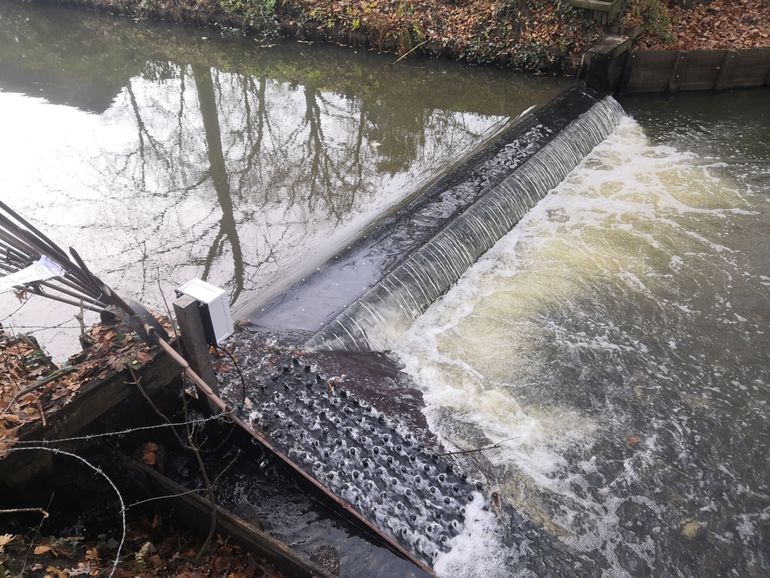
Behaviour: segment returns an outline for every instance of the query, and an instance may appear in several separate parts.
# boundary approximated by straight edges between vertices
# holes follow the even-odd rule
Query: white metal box
[[[194,279],[175,289],[177,293],[189,296],[201,304],[201,310],[204,327],[207,335],[207,339],[211,345],[220,343],[233,333],[233,321],[225,290],[199,279]]]

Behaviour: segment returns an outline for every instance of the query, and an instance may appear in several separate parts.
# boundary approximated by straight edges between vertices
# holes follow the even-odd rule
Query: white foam
[[[440,554],[434,564],[434,568],[439,578],[511,578],[511,562],[515,563],[517,552],[513,552],[503,543],[496,517],[487,507],[480,494],[475,493],[474,498],[467,508],[465,522],[461,532],[449,542],[450,552]],[[512,576],[532,576],[524,570]],[[527,547],[524,543],[519,548]]]
[[[704,263],[730,281],[736,252],[720,240],[727,219],[754,213],[732,185],[695,155],[662,146],[652,146],[636,122],[626,117],[616,130],[482,258],[400,338],[387,342],[405,363],[405,369],[423,389],[428,423],[448,446],[462,449],[505,440],[499,447],[483,453],[485,462],[515,505],[581,552],[601,551],[614,575],[625,573],[615,549],[621,546],[652,567],[656,555],[652,537],[628,541],[621,530],[619,509],[630,501],[658,516],[662,509],[651,497],[630,491],[664,451],[656,435],[634,442],[634,456],[624,460],[616,479],[597,491],[593,479],[602,466],[587,452],[606,431],[606,423],[558,400],[559,396],[535,403],[550,361],[541,352],[556,341],[562,355],[572,355],[578,368],[582,354],[616,356],[619,372],[625,355],[651,360],[634,392],[647,397],[675,378],[668,363],[653,358],[644,331],[627,330],[609,319],[589,320],[590,332],[581,333],[553,319],[553,311],[579,316],[581,299],[588,302],[610,288],[626,301],[645,304],[662,315],[697,316],[701,306],[689,293],[671,291],[684,272],[695,283],[711,281],[701,277]],[[441,576],[502,575],[503,554],[484,556],[484,538],[495,544],[494,516],[481,510],[440,561]],[[658,347],[675,356],[687,348],[687,335],[665,337]],[[686,419],[677,417],[682,408],[673,408],[672,424],[652,424],[651,430],[685,427]],[[574,385],[566,381],[553,388],[567,390]],[[588,454],[573,463],[566,456]],[[742,323],[747,319],[734,313],[730,318]],[[727,312],[726,300],[717,305]],[[480,559],[486,565],[474,569]]]

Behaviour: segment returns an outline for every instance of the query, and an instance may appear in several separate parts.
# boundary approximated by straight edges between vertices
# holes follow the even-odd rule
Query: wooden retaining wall
[[[770,47],[749,49],[676,51],[660,50],[628,50],[631,41],[625,37],[608,37],[589,50],[586,80],[589,87],[602,92],[624,94],[650,92],[670,92],[770,86]]]
[[[770,86],[770,47],[762,48],[735,50],[656,51],[635,50],[629,54],[618,89],[622,93],[655,92],[668,92]]]

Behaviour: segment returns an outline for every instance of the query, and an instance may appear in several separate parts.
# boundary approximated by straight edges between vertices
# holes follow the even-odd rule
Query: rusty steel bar
[[[99,313],[101,313],[106,310],[106,308],[88,304],[82,301],[78,301],[47,293],[42,292],[39,288],[33,287],[29,287],[28,290],[33,294],[63,303],[86,309]]]
[[[0,208],[10,215],[19,223],[25,227],[39,239],[41,240],[51,249],[53,253],[57,253],[62,258],[67,259],[67,255],[62,249],[39,230],[22,217],[7,205],[0,200]]]

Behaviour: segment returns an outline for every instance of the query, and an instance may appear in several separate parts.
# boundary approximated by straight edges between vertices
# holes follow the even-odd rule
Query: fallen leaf
[[[152,466],[156,465],[157,461],[157,453],[159,446],[151,442],[144,443],[142,458],[145,464]]]
[[[37,555],[41,555],[46,553],[52,550],[52,546],[48,545],[39,545],[34,548],[34,554]],[[46,570],[49,571],[51,570]]]
[[[214,569],[219,573],[223,573],[229,566],[231,560],[227,557],[220,556],[215,558],[213,563]]]
[[[99,561],[99,556],[98,549],[99,548],[95,547],[93,548],[87,549],[85,555],[85,559],[91,561]]]
[[[139,350],[135,355],[135,360],[139,361],[141,364],[146,365],[151,362],[153,358],[151,354],[145,351]]]
[[[68,578],[68,574],[64,571],[56,567],[52,566],[48,566],[46,569],[46,572],[55,574],[55,578]]]

